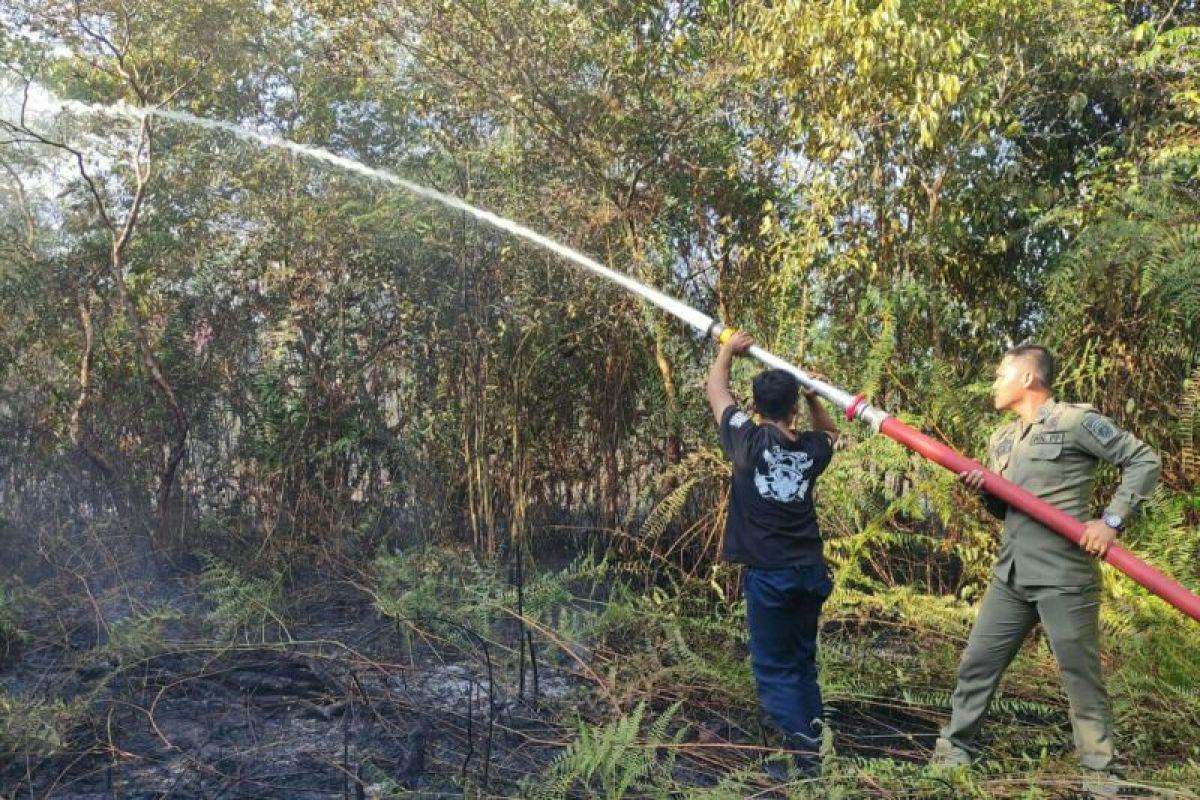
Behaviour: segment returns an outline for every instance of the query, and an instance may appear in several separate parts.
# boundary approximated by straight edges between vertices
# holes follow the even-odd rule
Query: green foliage
[[[1055,311],[1048,332],[1064,354],[1061,389],[1082,401],[1091,402],[1147,438],[1172,451],[1178,451],[1170,426],[1180,389],[1196,365],[1200,332],[1195,286],[1200,278],[1200,262],[1188,242],[1194,238],[1197,210],[1183,189],[1162,179],[1150,178],[1146,186],[1132,187],[1080,234],[1071,252],[1051,275],[1047,304]],[[1168,467],[1167,480],[1177,484],[1177,478]]]
[[[559,571],[542,571],[530,576],[522,590],[522,605],[518,608],[517,587],[502,576],[496,565],[479,561],[471,551],[451,547],[432,546],[391,554],[381,554],[374,560],[375,604],[381,613],[398,621],[409,633],[469,647],[491,638],[496,622],[519,618],[533,625],[535,632],[549,639],[549,653],[566,659],[565,649],[591,646],[608,638],[620,638],[647,627],[646,600],[633,591],[620,572],[613,570],[608,560],[583,555]]]
[[[103,646],[88,653],[88,658],[92,660],[103,657],[110,658],[118,664],[129,664],[147,656],[162,652],[164,645],[164,636],[169,626],[182,620],[183,616],[179,611],[169,609],[155,609],[144,614],[132,615],[112,623],[109,627],[107,640]],[[218,606],[209,617],[210,621],[217,622],[222,638],[231,638],[233,633],[220,626],[230,624],[234,611],[229,606],[228,594],[219,592],[224,599],[224,609],[220,599],[213,597]],[[204,579],[207,591],[216,591],[209,581],[228,579],[210,575]]]
[[[682,482],[659,500],[651,512],[643,522],[637,534],[639,538],[653,542],[659,539],[670,525],[679,518],[693,489],[698,482],[698,478],[688,478]]]
[[[1200,330],[1197,326],[1200,321],[1200,241],[1200,223],[1187,223],[1166,231],[1148,257],[1144,269],[1143,295],[1149,295],[1156,305],[1177,317],[1182,331],[1195,333]]]
[[[448,640],[466,644],[471,643],[471,635],[488,636],[493,618],[511,594],[511,588],[496,575],[495,571],[481,564],[471,551],[453,548],[430,547],[394,554],[381,554],[375,559],[374,568],[378,585],[375,603],[381,613],[406,625],[433,632]]]
[[[817,508],[830,559],[836,566],[837,584],[863,589],[911,585],[935,595],[978,596],[987,582],[995,549],[996,523],[958,487],[952,474],[915,456],[888,438],[877,436],[841,445],[830,468],[818,483]]]
[[[49,756],[66,748],[72,729],[86,721],[90,711],[82,699],[67,701],[61,699],[43,700],[0,693],[0,752],[7,754],[25,753],[35,758]]]
[[[199,577],[198,588],[203,598],[211,607],[206,616],[207,621],[213,625],[217,635],[221,640],[266,643],[279,634],[289,640],[290,635],[279,611],[282,596],[283,574],[275,571],[266,577],[255,577],[246,575],[232,564],[212,556],[204,556],[204,567]],[[170,612],[133,620],[122,632],[127,643],[136,646],[138,641],[170,618]]]
[[[677,567],[693,576],[717,564],[725,517],[722,500],[726,491],[728,467],[722,452],[711,448],[700,448],[690,453],[678,463],[664,470],[642,489],[641,499],[651,502],[650,509],[632,536],[620,543],[620,552],[645,562],[644,571],[651,575],[671,572]],[[630,505],[625,521],[626,529],[634,525],[634,514],[642,508],[640,503]]]
[[[651,720],[644,720],[648,707],[640,702],[630,713],[604,725],[596,726],[580,724],[575,740],[558,756],[540,779],[522,795],[543,800],[565,799],[580,791],[587,796],[616,800],[629,797],[671,797],[671,774],[675,761],[675,748],[688,733],[686,725],[670,731],[680,704],[675,704]]]
[[[1128,739],[1130,749],[1138,759],[1169,755],[1175,763],[1200,762],[1200,746],[1192,732],[1200,729],[1200,694],[1196,690],[1200,676],[1193,633],[1172,621],[1174,613],[1156,602],[1124,609],[1122,615],[1129,623],[1125,630],[1107,640],[1113,651],[1115,668],[1109,682],[1117,724]]]
[[[1192,496],[1177,494],[1160,488],[1145,505],[1142,513],[1129,533],[1128,544],[1139,552],[1147,553],[1156,564],[1186,586],[1196,589],[1200,584],[1200,530],[1192,521],[1195,509]]]

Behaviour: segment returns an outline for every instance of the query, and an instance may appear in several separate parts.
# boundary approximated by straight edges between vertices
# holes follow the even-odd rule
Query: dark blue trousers
[[[816,651],[819,613],[824,602],[833,590],[832,580],[824,563],[775,569],[747,568],[744,578],[751,665],[756,681],[760,704],[771,719],[785,735],[815,736],[813,721],[822,717],[822,700],[817,678]]]

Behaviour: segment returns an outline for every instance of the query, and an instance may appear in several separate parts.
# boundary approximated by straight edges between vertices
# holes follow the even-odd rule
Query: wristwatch
[[[1123,518],[1119,515],[1109,511],[1105,511],[1102,516],[1102,521],[1109,527],[1120,532],[1124,523]]]

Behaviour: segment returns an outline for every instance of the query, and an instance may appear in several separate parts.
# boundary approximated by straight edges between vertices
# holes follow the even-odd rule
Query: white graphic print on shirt
[[[756,467],[755,484],[760,495],[766,499],[784,502],[794,502],[803,500],[809,488],[809,481],[805,473],[815,464],[808,453],[788,451],[776,444],[762,453],[762,462]]]

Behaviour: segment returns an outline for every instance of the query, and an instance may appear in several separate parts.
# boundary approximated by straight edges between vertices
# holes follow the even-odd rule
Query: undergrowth
[[[539,775],[525,778],[521,795],[536,798],[747,797],[770,789],[759,764],[775,741],[761,731],[747,658],[743,601],[725,590],[722,576],[674,574],[646,584],[644,572],[590,557],[531,581],[524,589],[524,614],[537,632],[546,663],[567,669],[574,660],[553,653],[566,650],[590,665],[594,692],[617,704],[587,703],[567,745]],[[888,587],[876,580],[841,582],[825,608],[820,668],[830,719],[830,741],[821,777],[797,780],[779,790],[789,798],[924,797],[933,798],[1053,798],[1066,796],[1078,783],[1064,698],[1052,653],[1040,632],[1030,637],[1007,673],[985,723],[983,760],[969,771],[925,768],[937,729],[946,719],[958,661],[975,613],[975,604],[956,595],[932,595],[906,585]],[[1122,756],[1132,781],[1158,786],[1168,797],[1189,797],[1200,767],[1200,662],[1188,633],[1159,602],[1130,593],[1112,597],[1105,616],[1105,661]],[[405,620],[443,620],[443,634],[452,637],[454,625],[470,626],[485,636],[516,615],[516,588],[496,570],[455,549],[428,549],[377,558],[380,611]],[[887,747],[872,741],[883,734]]]

